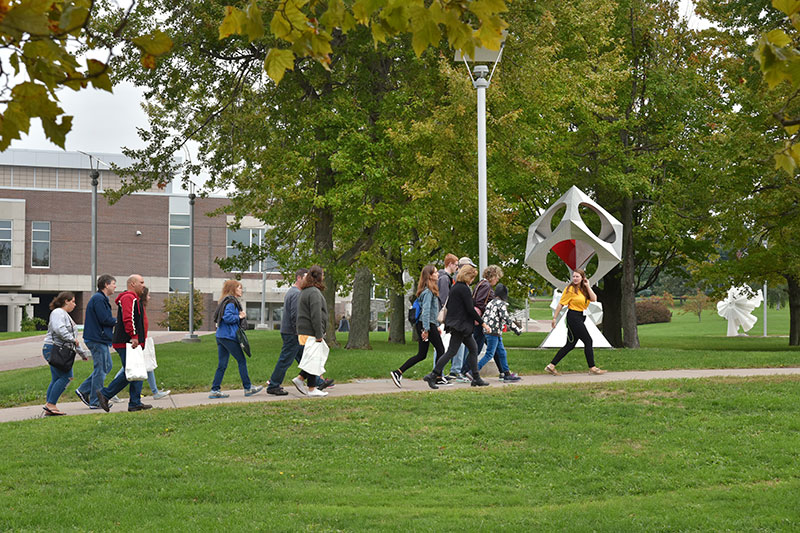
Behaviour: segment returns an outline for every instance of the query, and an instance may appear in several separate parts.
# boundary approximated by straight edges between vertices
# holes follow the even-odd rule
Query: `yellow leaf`
[[[800,0],[772,0],[772,6],[777,9],[783,12],[788,16],[795,14],[800,8]]]
[[[377,46],[377,43],[386,43],[387,34],[380,23],[375,22],[370,25],[370,27],[374,42]]]
[[[85,7],[70,5],[63,11],[59,21],[59,27],[62,31],[66,31],[74,35],[79,34],[89,15],[89,10]]]
[[[225,16],[219,27],[219,39],[221,40],[233,35],[241,35],[243,32],[243,28],[246,18],[245,14],[238,8],[230,6],[225,6]]]
[[[422,25],[417,31],[414,31],[412,39],[412,46],[417,56],[421,55],[429,45],[437,45],[441,38],[441,33],[437,24],[430,20]]]
[[[145,53],[157,57],[169,52],[173,46],[173,42],[167,34],[160,30],[155,31],[135,38],[131,41]]]
[[[273,48],[269,50],[265,59],[264,66],[268,75],[276,84],[280,82],[284,76],[286,70],[294,70],[294,54],[292,51]]]
[[[782,29],[776,29],[771,31],[766,34],[767,41],[768,41],[779,47],[783,47],[791,43],[791,40]]]
[[[276,37],[284,39],[291,34],[291,26],[289,22],[283,14],[283,12],[276,10],[271,21],[270,27],[271,31]]]
[[[246,32],[250,42],[262,38],[265,33],[262,15],[261,11],[258,7],[256,0],[252,0],[247,10],[246,17],[247,21]]]
[[[789,174],[793,175],[797,167],[794,159],[782,151],[774,155],[775,161],[776,162],[775,167],[777,169],[782,169]]]
[[[793,126],[787,126],[784,128],[786,132],[790,135],[794,135],[799,129],[800,131],[800,125],[795,125]]]
[[[113,92],[109,74],[110,69],[103,62],[92,59],[87,59],[87,68],[90,81],[94,88],[105,90],[109,92]]]

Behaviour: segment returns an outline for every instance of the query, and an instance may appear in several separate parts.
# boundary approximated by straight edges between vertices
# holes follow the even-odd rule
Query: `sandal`
[[[589,374],[596,375],[601,375],[607,373],[607,370],[600,369],[596,367],[594,367],[589,369]]]
[[[548,364],[545,368],[546,371],[552,375],[557,376],[563,375],[556,369],[556,368],[552,363]]]
[[[45,412],[45,416],[64,416],[67,414],[58,410],[53,410],[49,408],[46,406],[44,406],[43,409]]]

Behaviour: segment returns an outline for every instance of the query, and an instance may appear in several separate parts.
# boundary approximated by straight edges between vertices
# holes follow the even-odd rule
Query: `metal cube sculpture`
[[[597,269],[589,279],[590,284],[595,284],[621,261],[622,247],[622,224],[581,190],[573,186],[535,221],[529,229],[525,258],[525,262],[554,286],[557,291],[569,283],[573,271],[579,269],[584,270],[594,256],[598,257]],[[566,338],[565,311],[561,316],[556,327],[543,342],[541,347],[555,347],[563,345]],[[566,280],[560,279],[550,271],[546,260],[551,249],[565,263],[569,270],[569,275]],[[597,214],[602,224],[599,234],[594,234],[582,219],[579,209],[583,204]],[[592,336],[595,347],[610,347],[610,343],[604,338],[590,316],[587,327]],[[552,229],[554,217],[562,207],[566,207],[562,220]]]

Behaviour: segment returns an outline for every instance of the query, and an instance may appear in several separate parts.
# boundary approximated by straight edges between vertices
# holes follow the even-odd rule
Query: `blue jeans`
[[[462,343],[456,354],[452,360],[450,372],[452,374],[461,372],[462,367],[464,363],[466,351],[466,346]],[[435,367],[435,361],[434,364]]]
[[[67,372],[63,372],[50,365],[51,377],[51,381],[47,389],[46,396],[46,402],[52,404],[56,404],[73,377],[72,368]],[[53,349],[53,344],[44,344],[42,350],[43,356],[48,363]]]
[[[76,389],[81,392],[84,396],[89,398],[90,405],[98,406],[98,400],[95,392],[103,387],[106,376],[111,372],[113,365],[108,344],[103,343],[88,341],[84,342],[92,354],[93,370],[89,377]]]
[[[124,371],[126,360],[126,348],[115,348],[120,357],[123,371],[117,374],[108,386],[103,388],[101,392],[105,398],[110,399],[112,398],[129,385],[129,394],[130,392],[129,406],[136,406],[141,404],[142,381],[127,381]]]
[[[269,381],[268,388],[275,388],[280,387],[285,377],[286,372],[294,361],[299,363],[302,357],[304,346],[299,344],[297,335],[291,334],[281,333],[283,344],[279,357]]]
[[[507,354],[502,340],[502,336],[486,335],[486,352],[479,362],[478,366],[479,370],[493,358],[495,359],[498,369],[501,373],[508,373],[509,369],[507,361]]]
[[[237,360],[239,372],[245,390],[251,389],[251,382],[248,373],[246,359],[238,342],[234,340],[230,339],[217,338],[218,352],[219,363],[212,384],[212,391],[220,391],[222,380],[226,371],[229,359],[231,355]]]

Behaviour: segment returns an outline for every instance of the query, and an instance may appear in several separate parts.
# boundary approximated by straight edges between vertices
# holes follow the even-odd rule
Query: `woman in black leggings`
[[[390,375],[394,383],[398,388],[402,387],[401,382],[404,372],[426,358],[431,344],[434,346],[436,360],[443,355],[444,347],[438,329],[438,323],[437,316],[439,312],[438,285],[438,271],[434,265],[428,264],[422,269],[415,297],[420,301],[420,313],[415,325],[419,338],[418,350],[416,355],[410,358],[396,370],[391,371]],[[443,380],[442,385],[448,384],[447,380]]]
[[[451,288],[446,305],[447,313],[445,320],[445,328],[451,335],[447,352],[437,359],[433,372],[422,377],[432,389],[439,389],[438,380],[442,378],[443,369],[446,365],[455,355],[462,343],[466,346],[468,353],[467,359],[471,370],[471,386],[487,386],[488,382],[480,378],[477,366],[477,346],[472,334],[474,323],[480,325],[487,333],[491,331],[489,327],[475,310],[475,305],[468,285],[473,282],[477,274],[476,268],[470,264],[462,266],[459,270],[456,284]]]
[[[588,307],[590,302],[596,301],[597,297],[591,288],[583,270],[577,269],[572,273],[571,282],[564,290],[559,304],[555,310],[551,325],[555,328],[557,318],[564,305],[568,306],[567,319],[567,343],[557,353],[551,362],[544,368],[549,374],[560,375],[555,366],[576,346],[579,340],[584,343],[584,350],[590,374],[603,374],[607,372],[595,366],[592,339],[584,323],[586,317],[583,313]]]

